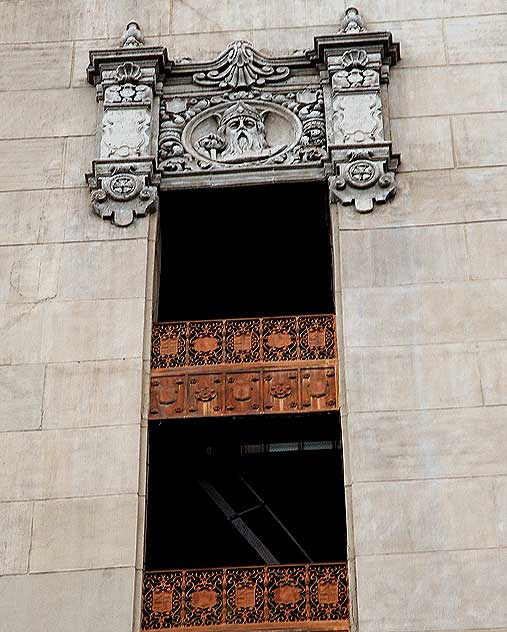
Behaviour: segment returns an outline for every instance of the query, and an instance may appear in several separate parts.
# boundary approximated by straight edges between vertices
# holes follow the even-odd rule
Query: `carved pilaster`
[[[375,203],[382,203],[394,196],[396,189],[395,172],[399,162],[399,156],[393,153],[390,139],[387,100],[387,86],[390,66],[399,61],[399,44],[393,44],[391,33],[368,33],[357,9],[350,7],[343,18],[340,32],[336,35],[317,37],[315,43],[317,60],[324,65],[329,74],[331,110],[327,112],[328,144],[334,175],[329,178],[331,201],[346,204],[354,204],[357,211],[364,213],[372,210]]]
[[[93,211],[104,219],[109,219],[118,226],[129,226],[136,216],[144,216],[158,207],[158,188],[160,177],[157,168],[158,136],[158,124],[163,78],[170,68],[165,47],[144,47],[144,40],[137,22],[130,22],[121,40],[121,48],[90,52],[90,63],[87,70],[88,81],[96,86],[100,112],[97,143],[98,153],[97,159],[92,162],[92,171],[85,176],[91,190],[91,204]]]

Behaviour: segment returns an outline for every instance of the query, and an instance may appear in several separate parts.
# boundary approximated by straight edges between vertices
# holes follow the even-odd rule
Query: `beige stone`
[[[357,558],[359,627],[365,632],[409,631],[484,628],[485,621],[490,628],[506,626],[505,596],[507,592],[507,576],[504,571],[507,561],[507,549],[424,553],[397,555],[382,555]]]
[[[72,39],[113,38],[119,38],[129,20],[136,19],[141,24],[146,35],[155,35],[168,32],[169,25],[170,9],[167,0],[154,0],[148,4],[140,3],[136,0],[124,0],[114,3],[103,2],[103,0],[67,0],[63,9],[60,0],[50,0],[34,3],[30,0],[18,0],[14,2],[8,1],[0,3],[0,21],[3,25],[0,42],[8,43],[19,42],[60,41]]]
[[[85,243],[66,243],[63,247],[58,285],[58,299],[64,299],[143,298],[146,290],[147,240],[104,241]],[[104,220],[95,219],[100,222]]]
[[[351,207],[337,207],[340,228],[356,230],[372,228],[417,225],[470,222],[497,219],[507,219],[505,197],[507,193],[507,169],[502,167],[481,168],[438,171],[427,173],[406,173],[398,175],[398,191],[394,200],[376,208],[374,213],[360,215]]]
[[[51,430],[36,432],[3,432],[0,444],[0,462],[2,474],[0,478],[0,499],[11,500],[42,499],[130,493],[137,493],[138,472],[139,430],[132,426],[122,426],[68,430]]]
[[[426,0],[422,3],[415,0],[384,0],[380,3],[376,0],[355,0],[355,6],[361,11],[368,20],[376,21],[393,20],[412,20],[427,18],[473,15],[501,13],[506,9],[502,0],[489,0],[485,2],[480,0]]]
[[[400,166],[400,172],[453,168],[454,164],[453,158],[450,122],[447,117],[429,117],[425,118],[392,119],[392,138],[395,149],[403,148],[402,162]]]
[[[471,278],[477,279],[486,278],[507,278],[507,221],[497,221],[495,222],[473,223],[465,226],[465,231],[468,249],[469,265]]]
[[[353,482],[471,476],[507,475],[507,467],[504,447],[507,443],[507,407],[497,406],[441,410],[349,414],[347,420],[349,431],[352,477]]]
[[[479,346],[479,362],[481,377],[481,382],[485,404],[492,405],[507,404],[507,342],[503,341],[483,343]]]
[[[2,332],[2,343],[0,347],[0,364],[29,364],[41,362],[41,348],[45,303],[0,304],[0,328]]]
[[[135,562],[135,555],[137,511],[137,494],[129,495],[43,501],[34,503],[33,533],[30,560],[30,573],[43,572],[133,566]]]
[[[400,42],[401,54],[401,59],[398,63],[399,67],[442,65],[446,63],[444,40],[441,20],[418,20],[400,21],[396,17],[394,21],[377,23],[369,21],[367,25],[370,31],[388,31],[392,33],[394,42]]]
[[[90,135],[94,133],[96,128],[97,110],[95,103],[95,95],[93,90],[69,89],[43,90],[37,92],[37,98],[33,99],[33,93],[26,91],[21,91],[0,93],[0,107],[4,115],[0,118],[0,137],[5,139],[14,138],[28,138],[79,135]],[[23,117],[15,116],[19,111],[23,111]]]
[[[31,542],[31,533],[33,504],[30,502],[17,502],[15,503],[0,503],[0,576],[5,575],[26,573],[28,570],[29,554]]]
[[[49,302],[45,307],[42,347],[42,357],[49,362],[109,359],[142,356],[144,299],[115,299],[117,300]]]
[[[498,529],[495,502],[495,478],[464,478],[463,479],[361,483],[354,484],[352,490],[353,503],[355,550],[359,556],[444,550],[492,548],[499,545],[497,534]]]
[[[3,90],[34,90],[56,88],[65,88],[69,86],[73,51],[72,43],[47,42],[43,44],[26,44],[0,46],[0,84]]]
[[[45,629],[54,632],[90,632],[95,629],[99,629],[103,632],[130,632],[132,628],[132,609],[134,578],[134,568],[125,568],[72,572],[37,574],[0,578],[0,609],[2,613],[2,625],[10,632],[40,632]]]
[[[13,140],[0,140],[0,191],[4,191],[48,188],[61,186],[64,140],[55,138],[35,138],[37,139]]]
[[[391,114],[394,118],[468,113],[475,112],[499,111],[504,109],[507,96],[507,64],[497,64],[493,65],[472,65],[420,68],[393,68],[390,86],[390,98]]]
[[[464,280],[468,277],[467,254],[464,227],[459,225],[408,227],[401,229],[367,230],[359,231],[340,231],[340,246],[342,271],[341,282],[342,288],[355,287],[369,287],[399,285],[445,281]]]
[[[499,546],[507,547],[507,477],[502,477],[494,480],[494,496],[496,509],[496,513],[498,518],[497,526],[499,542]]]
[[[344,338],[346,346],[372,346],[439,343],[505,339],[507,335],[507,320],[503,317],[507,311],[507,280],[500,280],[436,284],[402,287],[345,289],[343,293],[344,315]]]
[[[19,430],[33,430],[39,428],[41,424],[42,404],[42,398],[44,383],[45,365],[32,365],[24,366],[0,366],[0,431]]]
[[[346,349],[344,358],[347,381],[347,397],[349,411],[356,412],[435,408],[469,407],[483,405],[475,347],[459,344],[434,345],[397,347],[353,348]]]
[[[482,63],[507,61],[507,46],[505,38],[505,32],[507,28],[507,13],[495,15],[448,19],[444,23],[444,30],[448,53],[449,63],[453,64],[474,63]]]
[[[56,297],[58,292],[58,277],[61,265],[62,245],[58,244],[50,245],[12,246],[0,248],[0,268],[3,272],[0,282],[0,302],[16,303],[44,301]]]
[[[139,424],[141,415],[140,404],[142,372],[141,359],[108,361],[54,364],[48,366],[45,379],[43,428],[61,428],[112,425]]]
[[[453,129],[457,166],[466,167],[492,165],[507,165],[507,149],[506,144],[498,140],[507,137],[507,113],[487,113],[453,117]]]
[[[66,187],[87,187],[85,179],[85,174],[90,172],[92,160],[96,159],[97,151],[97,144],[95,135],[89,136],[70,137],[66,139],[66,148],[64,170],[63,185]],[[93,95],[93,89],[90,88]]]

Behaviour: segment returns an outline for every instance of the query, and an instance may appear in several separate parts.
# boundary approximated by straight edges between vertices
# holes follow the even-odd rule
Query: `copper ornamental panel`
[[[311,315],[285,317],[161,323],[154,323],[152,340],[150,418],[159,420],[168,418],[300,412],[335,410],[338,406],[337,363],[334,315]]]
[[[144,577],[142,629],[146,631],[195,630],[204,628],[261,629],[344,630],[349,630],[349,602],[347,564],[343,562],[330,564],[287,565],[157,572],[145,572]]]

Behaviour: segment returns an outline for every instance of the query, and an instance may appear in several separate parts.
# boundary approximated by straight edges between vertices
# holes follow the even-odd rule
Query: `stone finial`
[[[130,21],[127,25],[123,35],[121,39],[121,47],[126,48],[143,46],[145,42],[144,36],[142,34],[141,29],[139,25],[136,21]]]
[[[359,12],[355,7],[350,7],[346,9],[343,19],[342,17],[341,27],[338,33],[345,34],[351,34],[358,33],[366,31],[364,21]]]

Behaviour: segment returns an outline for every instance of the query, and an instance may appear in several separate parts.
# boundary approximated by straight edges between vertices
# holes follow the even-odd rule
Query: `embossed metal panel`
[[[150,418],[159,420],[168,418],[301,412],[335,410],[338,405],[336,351],[334,315],[312,315],[268,318],[159,323],[153,325]]]
[[[210,628],[229,628],[282,629],[287,628],[336,630],[349,628],[349,601],[347,563],[287,565],[160,572],[145,572],[144,577],[142,629],[147,631]]]

